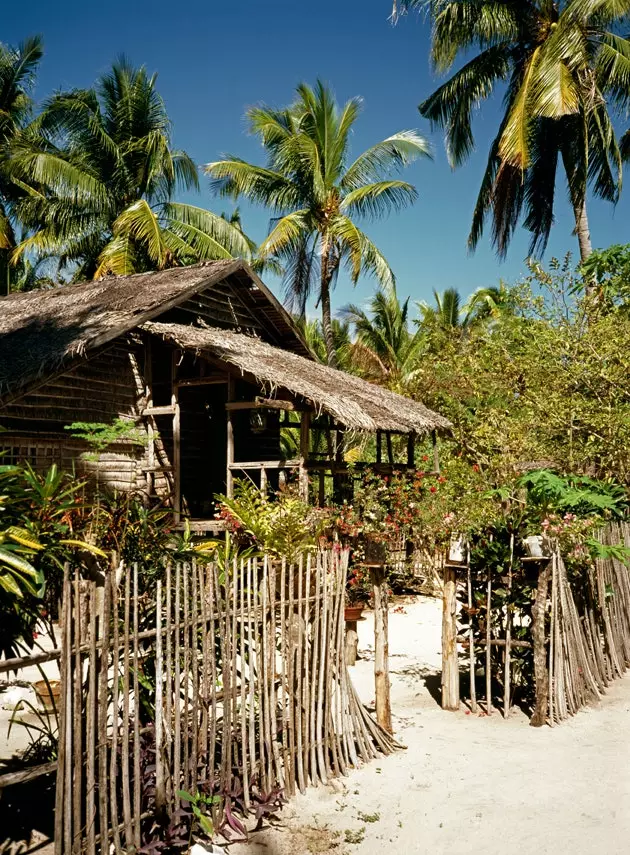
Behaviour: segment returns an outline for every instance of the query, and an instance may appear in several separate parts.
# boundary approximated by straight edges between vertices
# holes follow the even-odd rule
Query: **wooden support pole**
[[[181,509],[181,417],[179,401],[179,390],[176,384],[177,368],[177,357],[178,351],[174,351],[172,358],[172,391],[171,402],[173,409],[173,420],[172,424],[173,436],[173,456],[174,478],[174,492],[173,503],[175,524],[180,523]]]
[[[532,632],[534,651],[535,701],[534,711],[529,724],[534,727],[541,727],[546,723],[548,710],[549,696],[549,678],[547,664],[545,621],[551,565],[551,561],[547,561],[540,567],[535,600],[532,610]]]
[[[310,447],[310,423],[311,415],[307,412],[303,412],[301,416],[300,429],[300,454],[299,477],[299,493],[302,501],[308,503],[309,499],[309,481],[308,470],[306,465],[308,460]]]
[[[391,703],[389,671],[388,630],[388,611],[386,573],[384,567],[372,567],[370,571],[372,580],[374,597],[374,625],[375,647],[375,687],[376,715],[378,724],[385,729],[388,733],[392,733]]]
[[[444,570],[444,582],[442,628],[442,675],[441,679],[442,693],[442,708],[446,710],[458,711],[460,698],[459,683],[459,668],[457,644],[457,584],[456,569],[446,566]]]
[[[393,465],[395,461],[394,462],[394,457],[392,443],[391,432],[387,431],[386,434],[386,443],[389,463]]]
[[[379,464],[382,462],[382,432],[379,430],[377,430],[376,435],[376,463]]]
[[[433,430],[431,434],[433,451],[433,470],[435,474],[440,474],[440,468],[439,453],[437,439],[437,431]]]
[[[411,469],[415,467],[415,434],[409,434],[407,441],[407,466]]]
[[[226,495],[232,499],[234,492],[234,477],[232,467],[234,460],[235,453],[234,444],[234,432],[233,428],[232,411],[226,410],[227,432],[227,462],[226,485]],[[234,394],[234,380],[231,374],[228,376],[227,393],[228,403],[232,401]]]

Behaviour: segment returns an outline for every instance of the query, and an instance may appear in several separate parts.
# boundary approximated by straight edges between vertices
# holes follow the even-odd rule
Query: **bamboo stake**
[[[64,855],[64,844],[65,814],[64,807],[65,771],[68,761],[66,754],[66,743],[67,695],[65,691],[61,695],[60,708],[58,712],[59,718],[59,734],[55,804],[55,818],[54,829],[55,855]],[[62,688],[67,685],[69,677],[66,666],[67,660],[62,647],[67,643],[67,633],[68,611],[70,604],[68,600],[68,586],[69,572],[66,564],[64,568],[64,578],[62,588],[61,615],[60,614],[62,652],[60,660],[60,681]]]
[[[189,720],[190,704],[190,679],[191,655],[190,634],[189,565],[185,562],[182,567],[183,581],[183,681],[182,733],[183,751],[183,772],[184,790],[190,792],[195,785],[192,781],[190,738],[191,724]]]
[[[72,788],[73,792],[72,809],[74,821],[72,852],[76,855],[80,855],[82,844],[81,812],[83,768],[82,745],[82,660],[80,651],[81,643],[81,605],[79,575],[77,567],[74,576],[74,598],[73,621],[74,668],[70,680],[73,684],[73,701],[72,712],[74,744],[72,750],[74,771]]]
[[[310,693],[312,706],[310,728],[310,758],[311,780],[314,786],[317,782],[319,755],[317,744],[319,731],[317,718],[319,707],[317,703],[318,693],[318,662],[321,592],[321,563],[319,552],[316,557],[315,567],[314,596],[314,617],[311,630],[312,635],[311,646],[311,686]]]
[[[241,762],[245,812],[249,811],[251,805],[249,775],[249,766],[250,760],[253,768],[254,756],[248,757],[248,746],[249,742],[247,704],[246,670],[247,664],[247,659],[245,633],[245,586],[244,559],[239,559],[239,588],[240,624],[240,658],[241,662],[240,695],[241,745]]]
[[[73,681],[76,677],[72,669],[72,628],[74,609],[72,599],[72,586],[69,575],[66,571],[64,581],[64,595],[68,604],[64,637],[63,655],[65,659],[64,669],[65,667],[66,682],[62,689],[65,696],[65,727],[66,755],[64,765],[64,853],[69,853],[71,848],[73,824],[72,809],[72,766],[73,722],[72,707],[73,693],[72,689]]]
[[[255,622],[256,607],[258,602],[258,597],[253,598],[253,585],[252,560],[250,557],[247,561],[247,604],[248,624],[247,639],[249,662],[248,674],[249,704],[249,747],[250,761],[252,765],[252,775],[260,777],[260,769],[262,762],[263,754],[261,749],[260,760],[256,763],[256,717],[255,708],[257,692],[256,685],[259,675],[260,661],[257,648],[254,641],[254,635],[259,636],[258,626]],[[262,721],[259,721],[259,729],[262,733]]]
[[[287,791],[290,795],[294,795],[294,787],[292,771],[290,767],[288,694],[287,688],[288,680],[287,668],[288,662],[288,647],[286,634],[287,614],[286,598],[287,580],[287,571],[286,560],[283,556],[281,563],[280,584],[280,628],[281,698],[282,740],[282,755]]]
[[[510,560],[508,572],[508,602],[506,608],[506,637],[504,679],[504,697],[503,712],[505,720],[509,715],[511,700],[511,603],[513,572],[514,542],[514,534],[512,533],[510,537]]]
[[[301,629],[302,629],[302,653],[303,657],[302,672],[302,703],[304,714],[302,731],[303,749],[304,755],[303,759],[305,783],[308,784],[309,776],[312,784],[316,781],[312,776],[312,769],[309,764],[310,756],[311,709],[310,686],[310,668],[312,651],[309,641],[312,565],[312,556],[309,551],[306,556],[305,567],[305,591]]]
[[[474,640],[474,634],[472,622],[473,621],[472,610],[473,606],[472,585],[470,561],[468,557],[467,566],[467,594],[469,627],[468,631],[469,637],[469,655],[471,711],[475,714],[478,710],[476,696],[476,683],[475,674],[476,666]]]
[[[324,726],[324,687],[325,665],[325,630],[327,623],[327,601],[326,592],[327,580],[321,552],[318,556],[318,570],[320,578],[321,618],[317,619],[317,628],[319,645],[317,683],[317,703],[316,726],[315,732],[316,736],[317,758],[320,779],[325,785],[328,780],[328,773],[324,753],[324,747],[322,743]]]
[[[165,735],[167,766],[169,773],[169,787],[168,798],[175,804],[175,789],[172,778],[173,762],[173,671],[172,644],[173,624],[177,622],[173,620],[172,607],[172,564],[168,562],[166,568],[166,619],[165,623],[166,629],[166,662],[165,671],[166,677],[165,694],[166,702],[165,706],[166,722]]]
[[[198,637],[198,600],[197,569],[194,560],[190,567],[192,588],[192,620],[190,630],[191,661],[192,665],[192,700],[191,723],[191,775],[190,782],[192,787],[197,788],[199,778],[198,767],[199,744],[201,739],[199,716],[199,660]]]
[[[556,630],[555,626],[557,618],[556,611],[557,606],[555,585],[557,553],[553,550],[551,562],[551,608],[549,638],[549,647],[548,670],[549,681],[548,688],[548,701],[549,723],[551,727],[555,727],[554,716],[554,694],[555,690],[554,671],[555,635]]]
[[[155,791],[155,802],[158,815],[162,815],[166,807],[165,774],[163,748],[163,670],[162,647],[162,580],[158,579],[156,588],[156,629],[157,627],[155,658],[156,683],[155,696],[155,760],[156,768]]]
[[[99,806],[100,832],[102,841],[108,841],[109,834],[107,785],[108,781],[108,754],[107,731],[108,699],[109,644],[111,589],[111,574],[107,573],[105,577],[103,602],[101,615],[99,695],[98,702],[98,721],[97,728],[98,750]]]
[[[174,792],[182,788],[181,765],[181,665],[180,632],[179,626],[181,617],[181,577],[182,569],[179,561],[176,565],[175,590],[175,621],[177,628],[175,633],[174,654],[175,687],[174,700],[174,760],[173,764],[174,774]]]
[[[216,738],[218,713],[217,708],[217,696],[216,689],[218,680],[216,657],[216,648],[217,632],[221,638],[220,623],[222,618],[218,617],[219,630],[215,621],[215,615],[222,611],[217,565],[215,561],[209,570],[208,589],[209,598],[210,628],[210,714],[209,757],[211,781],[214,785],[216,774]]]
[[[489,717],[492,713],[493,709],[492,702],[492,665],[491,646],[492,602],[492,583],[491,570],[488,570],[486,611],[486,662],[485,666],[486,676],[486,712]]]
[[[301,793],[305,792],[306,787],[303,751],[304,746],[303,733],[303,677],[304,667],[302,656],[304,646],[303,619],[301,614],[303,591],[304,555],[300,553],[298,568],[297,606],[292,609],[292,621],[295,628],[292,634],[292,659],[296,664],[294,673],[296,677],[293,682],[294,692],[295,728],[297,759],[297,772],[298,786]]]
[[[140,758],[140,714],[139,691],[139,677],[138,673],[140,665],[139,646],[139,629],[138,606],[139,595],[138,588],[138,566],[135,562],[133,569],[133,621],[134,625],[133,644],[134,669],[133,676],[134,706],[134,744],[133,753],[134,775],[133,783],[134,801],[134,844],[136,849],[140,849],[141,841],[140,818],[142,812],[141,803]]]
[[[208,742],[209,732],[209,705],[210,701],[209,678],[209,638],[207,601],[207,585],[204,567],[202,563],[197,566],[199,597],[199,605],[202,623],[202,650],[201,703],[200,744],[200,750],[201,760],[205,769],[205,781],[211,780],[211,761]]]
[[[87,844],[86,849],[87,855],[95,855],[95,830],[96,820],[95,785],[96,727],[96,720],[95,713],[97,701],[96,688],[97,664],[97,649],[96,598],[95,583],[89,583],[89,597],[88,601],[89,615],[89,624],[88,683],[86,729],[86,829]],[[64,741],[60,736],[60,752]],[[123,771],[125,768],[125,756],[123,752]]]
[[[118,590],[115,580],[115,562],[112,562],[112,578],[111,582],[112,594],[111,602],[113,633],[112,666],[112,730],[110,760],[109,787],[110,791],[110,803],[114,848],[116,855],[123,852],[119,824],[118,787],[117,783],[119,732],[119,688],[120,666],[119,635]]]
[[[254,587],[252,593],[252,600],[260,610],[253,633],[253,645],[255,649],[256,673],[255,695],[258,705],[258,751],[259,757],[258,776],[261,786],[268,792],[267,773],[267,767],[272,768],[273,760],[270,732],[267,737],[267,713],[265,697],[265,683],[267,670],[265,656],[266,650],[262,642],[266,639],[266,624],[267,620],[266,609],[266,578],[262,576],[262,589],[257,582],[260,572],[260,568],[257,559],[250,559],[251,571]]]
[[[238,769],[239,762],[238,751],[238,690],[237,664],[236,660],[237,654],[238,597],[238,561],[235,557],[232,564],[232,627],[230,637],[230,661],[232,665],[231,692],[231,700],[232,712],[230,738],[233,750],[232,761],[234,768]],[[231,769],[226,783],[228,787],[231,783]]]

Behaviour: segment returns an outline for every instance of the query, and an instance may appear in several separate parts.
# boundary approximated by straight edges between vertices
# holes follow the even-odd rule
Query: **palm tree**
[[[588,184],[598,197],[616,202],[621,182],[620,152],[606,102],[607,96],[627,105],[630,91],[630,43],[614,31],[627,20],[630,10],[629,0],[400,0],[401,9],[429,7],[433,19],[432,62],[438,72],[448,72],[459,56],[468,58],[463,66],[418,107],[422,115],[446,130],[447,149],[452,166],[460,165],[475,148],[470,118],[480,102],[492,96],[498,84],[506,84],[503,116],[493,142],[473,217],[469,245],[474,249],[482,235],[487,214],[493,215],[493,242],[500,255],[504,255],[521,216],[531,235],[531,253],[544,251],[553,221],[554,194],[558,161],[564,166],[582,261],[592,252],[586,206]]]
[[[17,184],[13,182],[8,171],[7,158],[11,147],[30,117],[32,106],[31,93],[38,65],[43,53],[42,39],[38,36],[27,39],[15,49],[0,43],[0,268],[3,282],[2,290],[10,291],[10,269],[9,260],[16,243],[13,209],[22,192]]]
[[[501,280],[499,286],[483,287],[476,289],[465,303],[463,309],[465,316],[476,322],[498,319],[513,309],[514,303],[512,294],[508,286]]]
[[[25,253],[58,257],[61,269],[70,265],[76,279],[97,278],[108,272],[122,274],[237,255],[250,258],[253,246],[238,226],[202,208],[172,201],[177,188],[198,188],[198,171],[187,153],[172,149],[170,124],[164,104],[156,88],[156,77],[122,59],[100,78],[95,88],[57,94],[45,104],[41,115],[31,124],[12,148],[10,163],[11,175],[33,189],[18,205],[17,212],[32,234],[20,244],[14,259]]]
[[[265,106],[251,108],[247,113],[250,131],[259,137],[266,152],[266,165],[258,166],[235,157],[208,164],[207,170],[217,191],[232,198],[245,197],[269,208],[275,215],[270,234],[258,250],[262,257],[281,257],[286,267],[285,284],[295,310],[303,314],[309,295],[316,289],[322,312],[322,320],[328,363],[335,366],[336,359],[332,328],[331,291],[341,266],[346,266],[354,283],[362,273],[373,274],[382,285],[392,285],[394,277],[389,265],[380,251],[355,222],[356,217],[379,217],[410,204],[417,196],[415,188],[408,183],[388,177],[393,170],[402,168],[416,157],[429,154],[427,143],[413,131],[402,131],[380,142],[349,163],[350,134],[361,109],[361,99],[353,98],[339,109],[330,90],[320,81],[313,88],[301,83],[297,88],[297,99],[290,108],[278,110]]]
[[[351,361],[365,377],[397,391],[404,391],[413,377],[424,341],[424,331],[418,328],[415,333],[409,330],[409,297],[401,304],[394,285],[386,289],[378,288],[370,301],[367,311],[351,303],[341,311],[342,318],[353,325],[356,336],[351,349]]]
[[[447,331],[462,330],[469,326],[472,319],[472,313],[462,310],[462,301],[458,289],[450,288],[441,293],[433,290],[435,305],[431,305],[424,301],[417,303],[420,314],[419,328]]]

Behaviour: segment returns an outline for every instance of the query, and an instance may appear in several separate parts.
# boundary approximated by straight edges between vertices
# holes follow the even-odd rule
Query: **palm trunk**
[[[574,210],[576,229],[579,245],[581,262],[586,261],[592,252],[592,246],[586,204],[586,197],[579,202],[574,202]]]
[[[327,276],[325,279],[322,275],[321,290],[322,320],[323,334],[325,345],[328,365],[336,368],[338,364],[337,361],[332,325],[330,290],[330,281],[331,277]]]
[[[335,350],[332,323],[330,292],[330,287],[334,273],[330,261],[330,245],[328,237],[322,235],[321,258],[321,270],[320,295],[322,310],[322,328],[326,351],[328,365],[336,368],[338,364]]]
[[[575,228],[579,245],[581,262],[584,263],[592,253],[592,246],[586,204],[586,196],[580,201],[574,202]],[[592,277],[591,279],[585,281],[585,292],[587,296],[592,296],[596,289],[596,283]]]

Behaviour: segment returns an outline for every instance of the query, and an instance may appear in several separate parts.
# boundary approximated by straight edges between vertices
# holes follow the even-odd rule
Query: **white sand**
[[[630,676],[613,684],[599,707],[584,711],[561,727],[533,729],[518,711],[506,721],[496,712],[492,717],[442,712],[424,683],[439,687],[440,639],[440,602],[423,598],[405,607],[405,613],[390,613],[390,647],[395,735],[409,748],[377,760],[329,786],[311,789],[284,809],[279,827],[256,833],[249,844],[231,847],[233,855],[301,855],[307,853],[373,855],[418,853],[504,855],[511,852],[562,855],[620,855],[630,853]],[[364,702],[373,699],[373,661],[363,659],[350,672]],[[372,646],[372,622],[360,623],[360,650]]]

